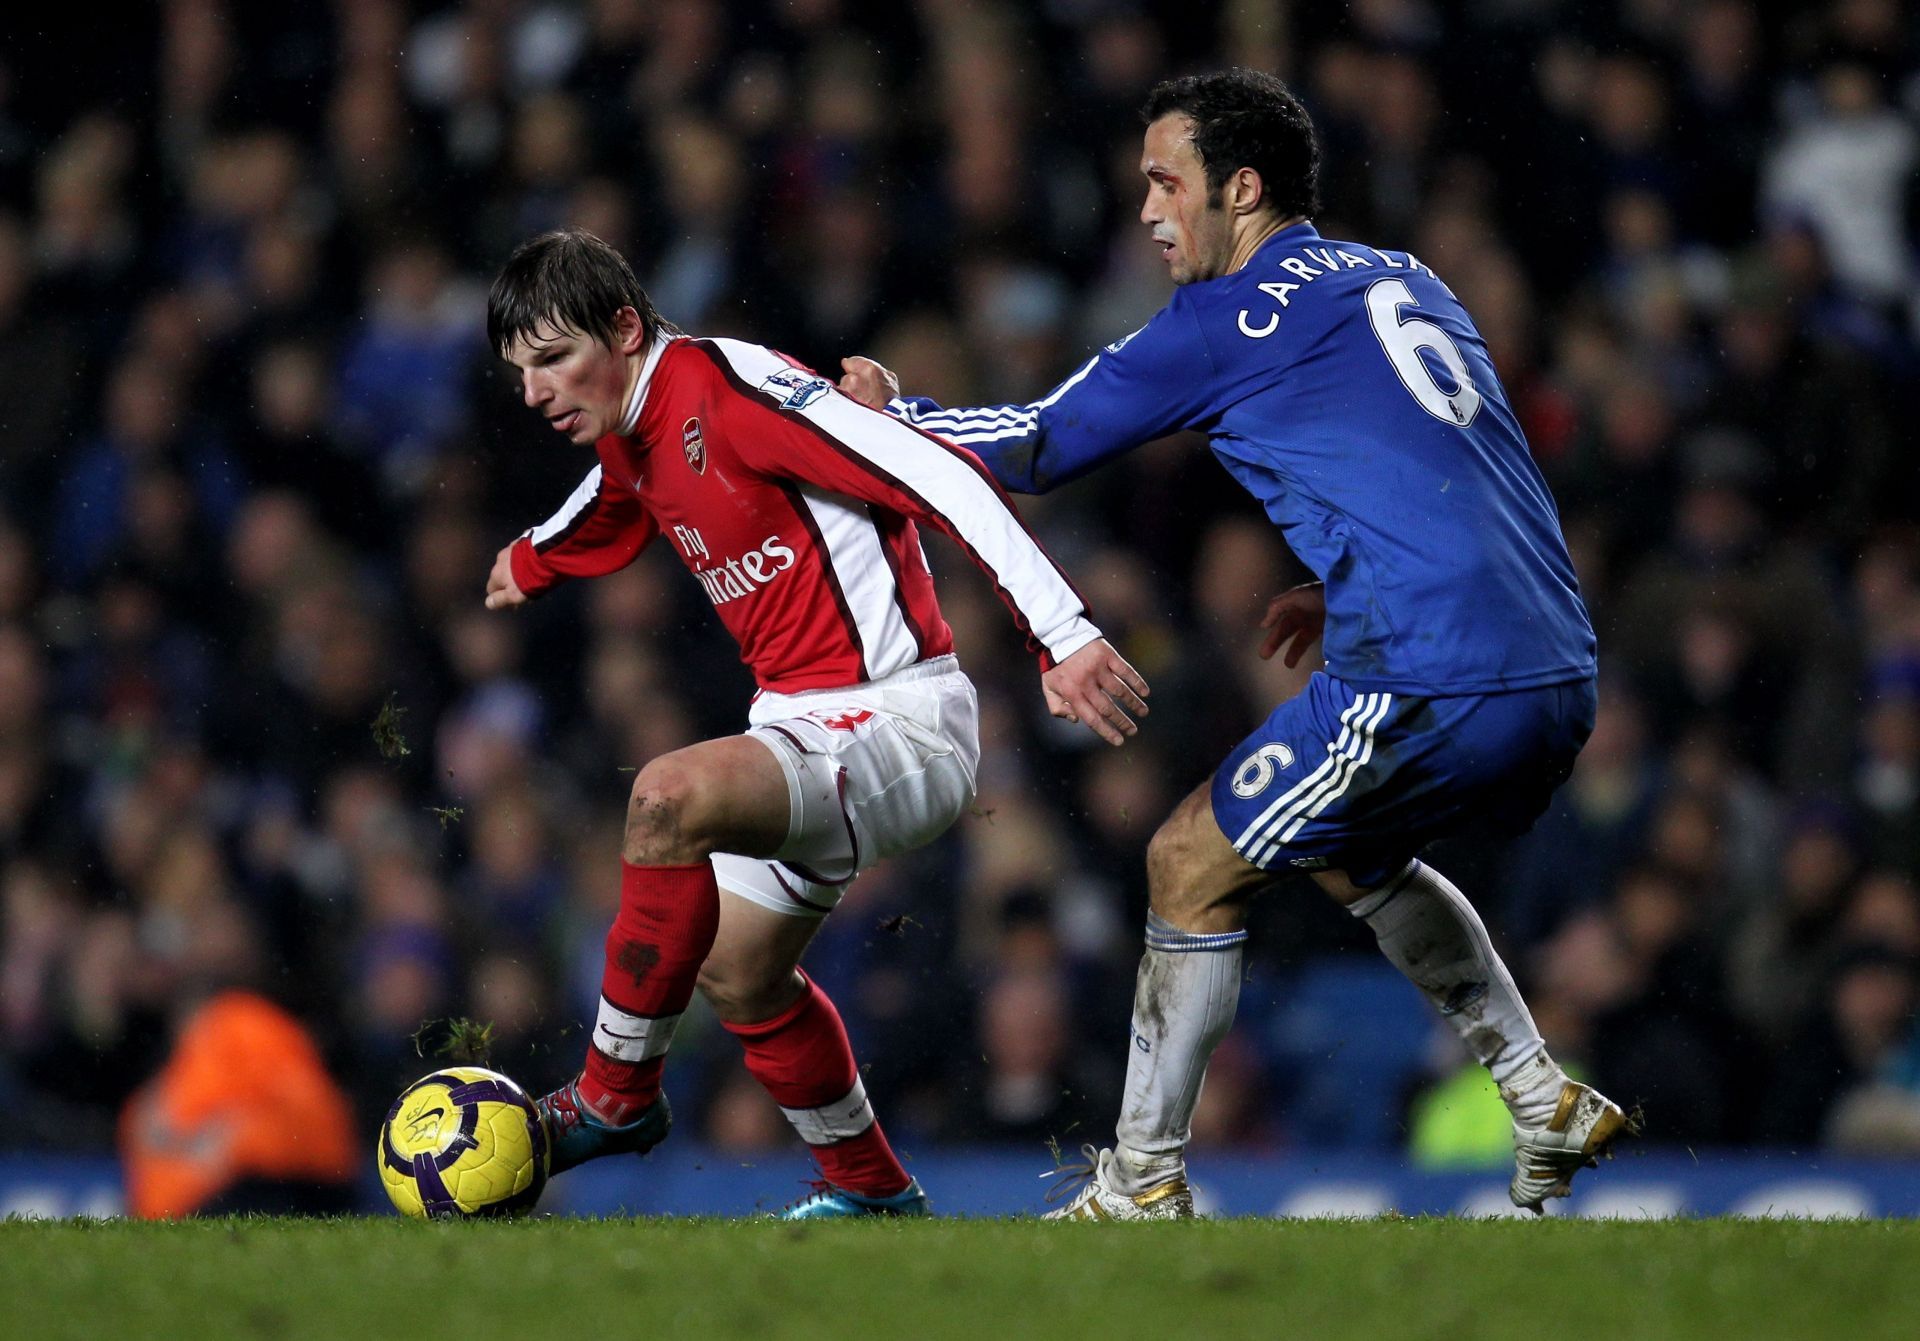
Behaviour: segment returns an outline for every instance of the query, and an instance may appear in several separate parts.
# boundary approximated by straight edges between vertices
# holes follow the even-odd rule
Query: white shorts
[[[719,886],[781,914],[817,918],[832,910],[854,875],[886,858],[919,847],[945,831],[974,802],[979,750],[977,692],[952,655],[927,660],[866,684],[789,694],[761,693],[752,704],[748,734],[768,746],[787,778],[791,815],[787,838],[772,860],[721,853],[711,857]]]

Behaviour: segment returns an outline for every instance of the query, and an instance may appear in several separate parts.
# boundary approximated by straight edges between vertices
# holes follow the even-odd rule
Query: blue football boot
[[[825,1182],[815,1182],[813,1192],[775,1213],[775,1219],[800,1220],[816,1218],[849,1218],[872,1216],[926,1217],[932,1214],[930,1201],[916,1179],[912,1179],[904,1190],[887,1197],[862,1196]]]
[[[667,1137],[672,1125],[672,1111],[663,1092],[633,1122],[616,1127],[603,1123],[587,1112],[579,1098],[575,1082],[571,1082],[537,1101],[537,1107],[550,1142],[549,1174],[557,1174],[594,1158],[623,1153],[645,1154]]]

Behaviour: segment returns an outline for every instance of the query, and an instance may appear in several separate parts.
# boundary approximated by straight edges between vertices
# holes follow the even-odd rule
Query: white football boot
[[[1552,1118],[1541,1128],[1512,1127],[1517,1166],[1508,1191],[1513,1205],[1542,1215],[1546,1199],[1568,1197],[1573,1176],[1583,1168],[1596,1167],[1599,1157],[1611,1157],[1611,1144],[1623,1133],[1632,1134],[1636,1129],[1620,1106],[1589,1086],[1567,1080]]]
[[[1135,1195],[1119,1191],[1113,1184],[1114,1151],[1083,1146],[1084,1164],[1062,1165],[1044,1177],[1060,1177],[1047,1196],[1049,1203],[1078,1188],[1068,1203],[1044,1214],[1047,1220],[1084,1219],[1102,1221],[1186,1220],[1195,1217],[1193,1198],[1185,1178],[1178,1176]]]

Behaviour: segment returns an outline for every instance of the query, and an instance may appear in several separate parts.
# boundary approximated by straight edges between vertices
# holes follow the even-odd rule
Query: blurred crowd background
[[[1602,641],[1602,717],[1576,773],[1532,835],[1506,846],[1464,838],[1432,856],[1478,902],[1558,1056],[1645,1114],[1651,1142],[1920,1152],[1920,477],[1910,425],[1920,372],[1915,196],[1920,160],[1920,27],[1898,0],[1555,3],[1551,0],[888,0],[339,0],[295,6],[163,0],[106,23],[84,11],[11,16],[0,50],[0,1113],[0,1146],[100,1150],[203,1002],[241,986],[290,1012],[352,1100],[360,1138],[460,1015],[492,1023],[494,1060],[540,1091],[576,1069],[595,998],[630,775],[662,751],[742,728],[750,683],[701,591],[659,545],[623,575],[561,591],[514,619],[480,606],[494,551],[559,506],[589,463],[524,410],[483,340],[484,285],[517,241],[556,225],[584,225],[626,250],[663,313],[691,332],[761,340],[826,371],[864,351],[947,404],[1030,400],[1166,301],[1165,271],[1138,221],[1139,103],[1157,78],[1236,63],[1281,73],[1307,100],[1325,142],[1323,233],[1415,251],[1474,313],[1554,491]],[[964,663],[982,689],[986,752],[979,806],[936,845],[860,879],[807,960],[841,1005],[895,1142],[1079,1143],[1111,1130],[1144,911],[1144,844],[1157,823],[1283,692],[1255,651],[1264,603],[1300,570],[1197,437],[1178,437],[1023,508],[1156,692],[1146,730],[1122,752],[1045,717],[1034,666],[985,580],[945,543],[929,544]],[[1215,1060],[1195,1139],[1209,1146],[1406,1150],[1431,1163],[1508,1158],[1500,1105],[1354,924],[1305,883],[1285,883],[1259,908],[1239,1024]],[[792,1141],[720,1030],[692,1016],[667,1073],[685,1131],[737,1151]],[[283,1050],[211,1068],[269,1075]]]

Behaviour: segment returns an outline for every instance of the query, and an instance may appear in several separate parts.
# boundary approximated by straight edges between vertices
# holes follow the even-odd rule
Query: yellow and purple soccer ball
[[[548,1177],[548,1139],[532,1098],[509,1077],[480,1067],[460,1066],[434,1072],[411,1085],[393,1102],[381,1127],[377,1157],[381,1181],[394,1205],[405,1215],[421,1218],[511,1217],[532,1209]]]

